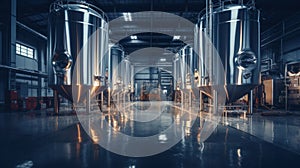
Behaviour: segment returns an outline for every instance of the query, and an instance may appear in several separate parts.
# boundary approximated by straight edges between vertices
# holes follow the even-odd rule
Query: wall
[[[262,49],[261,47],[262,70],[268,70],[262,72],[262,79],[274,79],[275,83],[273,83],[275,88],[276,86],[279,87],[269,91],[274,93],[266,93],[273,95],[274,99],[274,105],[282,106],[286,105],[285,100],[286,94],[285,96],[284,81],[286,80],[290,81],[288,76],[285,80],[285,65],[292,63],[300,63],[300,14],[296,14],[298,15],[292,16],[286,20],[285,20],[266,31],[262,33],[261,39]],[[288,103],[292,99],[292,95],[288,94]],[[268,64],[270,60],[272,60],[272,64]],[[300,94],[298,94],[294,97],[299,97]],[[288,65],[287,71],[290,70]],[[268,68],[263,68],[268,66],[265,65],[269,65]],[[265,91],[268,92],[268,90]]]
[[[285,20],[271,28],[262,33],[262,38],[261,36],[262,41],[261,58],[269,58],[273,59],[273,62],[279,63],[282,67],[279,67],[282,74],[284,69],[282,65],[283,65],[288,62],[293,61],[300,61],[300,54],[299,56],[300,48],[300,15],[298,14],[286,20]]]
[[[47,40],[26,29],[22,26],[18,25],[17,28],[17,43],[27,46],[34,49],[34,59],[25,56],[19,55],[16,56],[16,67],[25,70],[36,73],[47,73],[46,58],[46,54]],[[19,96],[23,98],[28,97],[42,97],[47,96],[47,84],[45,80],[37,75],[33,75],[18,73],[16,77],[17,87],[17,91],[19,92]]]

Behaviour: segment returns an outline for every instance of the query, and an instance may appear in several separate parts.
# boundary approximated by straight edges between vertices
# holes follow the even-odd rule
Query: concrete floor
[[[278,117],[264,117],[257,115],[250,116],[246,120],[238,117],[228,117],[226,121],[222,120],[209,138],[205,142],[200,142],[197,136],[201,122],[198,116],[195,123],[190,129],[190,133],[185,135],[181,141],[167,151],[153,156],[145,157],[125,157],[108,151],[96,144],[85,132],[83,128],[80,124],[76,115],[64,116],[52,116],[40,115],[33,113],[0,113],[0,167],[52,167],[92,167],[115,168],[154,168],[185,168],[208,167],[247,167],[251,168],[262,167],[300,167],[300,117],[296,116]],[[144,135],[153,131],[153,125],[134,130],[133,135]],[[160,119],[168,121],[173,117],[171,112]],[[128,131],[133,132],[130,127]]]
[[[273,144],[279,147],[284,148],[290,151],[300,154],[300,117],[298,112],[294,111],[289,113],[293,115],[281,116],[262,116],[258,113],[251,116],[249,116],[245,119],[241,117],[233,117],[223,118],[222,123],[242,131],[250,134],[263,140]]]

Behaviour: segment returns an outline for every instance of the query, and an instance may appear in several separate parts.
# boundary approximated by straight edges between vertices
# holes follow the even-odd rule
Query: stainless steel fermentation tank
[[[260,34],[259,11],[253,6],[248,6],[237,4],[232,4],[228,5],[223,5],[220,7],[213,9],[211,14],[204,15],[199,21],[196,27],[195,36],[195,44],[194,48],[199,52],[199,70],[200,80],[198,85],[202,90],[209,91],[213,85],[226,85],[227,102],[233,102],[249,92],[260,83]],[[217,57],[216,55],[212,56],[211,54],[215,54],[218,53],[224,68],[224,74],[221,74],[214,70]],[[213,45],[209,47],[210,40]],[[209,23],[207,18],[212,19]],[[210,22],[213,25],[209,25]],[[218,80],[217,78],[221,79],[223,80]]]
[[[132,66],[130,61],[128,57],[125,57],[124,50],[122,46],[118,44],[119,45],[110,44],[109,47],[109,55],[108,60],[109,64],[108,73],[108,81],[110,88],[111,88],[113,92],[114,90],[127,89],[131,88],[131,80],[132,76],[131,75],[133,66]]]
[[[179,89],[181,90],[186,89],[190,89],[194,88],[195,78],[195,73],[197,73],[198,69],[198,57],[194,54],[194,50],[193,49],[190,45],[187,45],[182,48],[179,51],[174,57],[173,60],[173,76],[174,90],[178,90]]]
[[[82,101],[82,97],[85,97],[86,91],[90,96],[94,96],[99,90],[105,86],[105,75],[107,67],[107,61],[102,61],[104,55],[108,48],[108,20],[103,11],[94,6],[83,1],[56,1],[50,6],[49,21],[48,54],[50,66],[49,67],[49,85],[55,92],[60,94],[70,100],[74,102]]]
[[[112,99],[110,98],[113,98],[113,100],[117,100],[117,103],[119,103],[119,95],[122,88],[122,72],[121,65],[122,61],[124,58],[124,51],[122,46],[118,44],[115,44],[111,43],[110,45],[109,43],[108,58],[108,66],[109,64],[108,71],[108,80],[107,85],[108,83],[107,98],[107,106],[109,107],[111,104]]]
[[[124,51],[122,46],[120,45],[109,44],[109,50],[108,55],[109,55],[108,59],[109,63],[108,72],[108,84],[111,90],[113,91],[117,90],[122,86],[120,86],[122,83],[122,76],[124,75],[122,72],[121,65],[122,61],[124,58]]]
[[[108,106],[112,105],[111,104],[111,97],[115,103],[119,104],[121,99],[125,100],[126,98],[126,94],[131,92],[132,88],[132,78],[131,74],[132,74],[133,67],[130,62],[128,57],[125,57],[125,53],[123,48],[121,45],[117,44],[109,44],[108,61],[109,66],[108,71],[108,87],[109,85],[108,94]]]
[[[126,92],[131,92],[131,88],[133,83],[132,79],[133,73],[132,75],[133,70],[133,66],[130,61],[129,57],[128,56],[126,57],[122,60],[121,66],[122,72],[122,78],[124,90]]]
[[[192,105],[192,97],[193,93],[195,90],[195,84],[197,84],[198,64],[198,57],[195,53],[193,49],[190,45],[187,45],[182,48],[176,54],[173,59],[173,81],[175,93],[175,101],[180,101],[182,104],[186,102],[190,105]]]
[[[172,70],[173,74],[173,88],[174,86],[173,90],[178,90],[180,89],[182,84],[181,85],[182,78],[181,80],[180,65],[181,59],[179,54],[177,52],[173,58],[173,72]]]

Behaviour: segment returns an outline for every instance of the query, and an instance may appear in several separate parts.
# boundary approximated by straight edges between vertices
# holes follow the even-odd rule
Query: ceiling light
[[[160,58],[161,63],[162,62],[165,62],[166,60],[166,58]]]
[[[179,40],[180,38],[180,36],[178,35],[174,35],[173,38],[173,40]]]
[[[126,21],[132,21],[132,18],[131,13],[125,12],[127,13],[123,13],[124,19]]]
[[[132,39],[130,40],[137,40],[137,36],[133,35],[129,37]]]

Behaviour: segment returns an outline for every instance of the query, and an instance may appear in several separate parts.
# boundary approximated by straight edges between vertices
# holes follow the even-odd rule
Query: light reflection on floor
[[[245,119],[237,117],[228,117],[227,120],[222,120],[223,123],[239,130],[246,132],[263,140],[271,143],[286,149],[300,154],[300,115],[280,116],[262,116],[259,114],[254,114],[253,116],[249,116]],[[296,113],[298,112],[293,112]]]
[[[92,139],[87,135],[78,121],[76,116],[38,116],[21,113],[0,113],[0,167],[13,167],[27,163],[32,163],[34,167],[93,167],[116,168],[120,167],[133,168],[151,168],[155,167],[172,168],[222,167],[247,167],[251,168],[260,167],[299,167],[300,155],[290,152],[272,144],[261,140],[260,139],[227,126],[219,124],[210,137],[205,142],[201,142],[199,135],[203,124],[199,118],[197,118],[194,125],[183,124],[184,135],[182,140],[172,148],[160,154],[148,157],[137,158],[121,156],[110,152],[104,149],[94,142],[101,140],[101,138],[91,131]],[[117,115],[111,115],[107,114],[101,119],[110,120],[113,127],[130,135],[147,135],[157,131],[161,127],[167,126],[171,122],[179,122],[177,114],[169,111],[162,117],[160,122],[156,122],[143,128],[133,129],[134,123],[126,121]],[[270,137],[268,130],[283,130],[275,127],[269,127],[265,121],[264,133],[266,137]],[[167,137],[161,134],[160,141],[165,141]],[[253,125],[257,125],[257,130],[262,128],[255,122],[251,121]],[[290,135],[294,132],[283,132]],[[239,128],[244,128],[242,123]],[[160,125],[155,127],[155,123]],[[299,124],[294,126],[299,128]],[[279,142],[282,139],[277,138]]]

